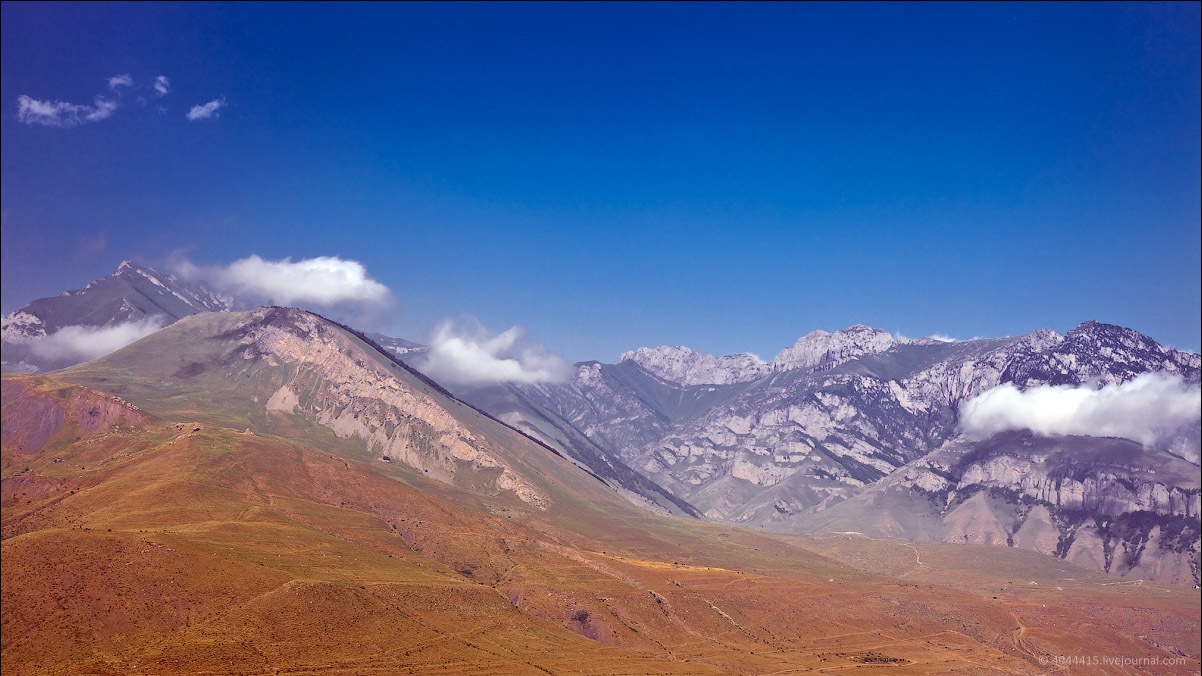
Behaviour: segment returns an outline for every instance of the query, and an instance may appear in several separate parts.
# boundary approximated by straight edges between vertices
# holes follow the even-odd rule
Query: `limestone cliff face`
[[[343,438],[359,437],[377,457],[403,462],[438,480],[453,483],[470,473],[472,481],[483,480],[536,506],[545,507],[550,501],[534,485],[501,460],[488,441],[474,434],[431,395],[417,389],[398,376],[393,365],[374,357],[339,327],[308,313],[291,309],[267,308],[248,313],[248,320],[235,332],[242,361],[266,363],[282,375],[278,386],[264,404],[269,415],[298,414],[306,416]]]
[[[983,442],[953,441],[928,456],[902,468],[881,483],[877,494],[866,503],[902,505],[912,514],[926,516],[891,534],[912,539],[1018,546],[1124,576],[1199,584],[1199,518],[1202,500],[1197,467],[1180,458],[1124,440],[1075,437],[1041,437],[1028,433],[1009,433]],[[866,504],[852,510],[850,503],[833,507],[826,517],[847,524],[868,524]]]
[[[1198,489],[1164,483],[1143,471],[1102,470],[1093,475],[1066,473],[1063,468],[1050,467],[1045,458],[1018,458],[1002,456],[972,464],[964,469],[953,490],[959,492],[976,485],[1004,487],[1014,491],[1020,496],[1053,506],[1061,510],[1083,511],[1106,516],[1118,516],[1131,512],[1147,512],[1160,515],[1195,517],[1199,516],[1200,498]]]

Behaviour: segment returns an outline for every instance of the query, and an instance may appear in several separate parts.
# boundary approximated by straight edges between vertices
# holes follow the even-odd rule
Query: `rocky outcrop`
[[[772,362],[772,369],[780,371],[797,369],[810,370],[831,368],[862,355],[879,353],[906,342],[883,330],[858,324],[832,333],[816,330],[797,340],[793,345],[782,350]]]

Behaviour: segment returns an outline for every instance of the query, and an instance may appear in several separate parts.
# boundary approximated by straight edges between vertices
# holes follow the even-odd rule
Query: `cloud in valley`
[[[329,308],[344,304],[384,304],[392,299],[388,288],[370,277],[362,264],[356,261],[327,256],[292,261],[290,257],[277,261],[265,260],[255,254],[225,266],[196,266],[186,260],[176,265],[178,272],[185,278],[202,280],[218,290],[236,295],[282,305],[312,305]]]
[[[19,95],[17,101],[18,105],[17,120],[24,124],[54,127],[71,127],[86,123],[96,122],[109,118],[117,108],[116,102],[97,96],[91,106],[60,101],[46,101],[35,99],[25,95]]]
[[[1042,434],[1099,436],[1127,438],[1148,445],[1172,435],[1184,425],[1198,422],[1202,414],[1202,392],[1198,385],[1187,385],[1180,376],[1161,373],[1146,373],[1122,384],[1097,388],[1087,384],[1079,386],[1040,386],[1021,391],[1012,384],[1004,384],[986,391],[961,405],[960,422],[963,433],[975,438],[984,438],[1001,431],[1027,429]]]
[[[458,385],[482,385],[508,382],[528,384],[566,381],[572,372],[566,361],[550,352],[542,345],[528,338],[523,328],[515,326],[499,334],[492,334],[476,320],[469,318],[458,321],[445,320],[436,327],[429,341],[430,347],[418,365],[421,370],[436,380]]]
[[[29,346],[33,354],[44,360],[72,362],[88,361],[111,353],[165,326],[169,321],[162,316],[154,316],[113,326],[100,327],[80,326],[67,326],[51,334],[32,340]]]
[[[185,116],[190,121],[194,121],[220,118],[220,110],[226,106],[226,102],[224,98],[215,99],[207,103],[193,106]]]

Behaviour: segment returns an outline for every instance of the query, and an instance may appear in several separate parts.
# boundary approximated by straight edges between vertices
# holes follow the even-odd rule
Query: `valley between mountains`
[[[40,301],[4,319],[5,366],[2,388],[3,674],[130,673],[756,674],[885,670],[891,673],[1196,673],[1200,667],[1198,419],[1140,440],[1023,430],[967,435],[962,404],[996,387],[1116,387],[1152,377],[1197,388],[1200,357],[1166,348],[1132,330],[1090,321],[1063,336],[1043,329],[1024,336],[953,343],[903,339],[866,326],[808,334],[767,363],[746,355],[712,357],[681,348],[643,348],[612,364],[581,362],[565,383],[445,387],[420,372],[422,345],[360,332],[305,311],[275,307],[232,312],[235,303],[135,264],[65,297],[76,306]],[[165,327],[111,354],[81,364],[39,363],[38,341],[68,326],[100,326],[149,318]],[[80,319],[73,306],[114,310]]]

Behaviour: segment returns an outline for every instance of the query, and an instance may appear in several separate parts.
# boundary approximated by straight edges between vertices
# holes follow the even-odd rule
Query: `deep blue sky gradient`
[[[2,10],[3,312],[108,274],[126,257],[158,267],[180,251],[197,264],[225,264],[252,254],[272,259],[336,255],[360,261],[401,300],[398,309],[371,327],[418,341],[439,317],[472,314],[496,331],[518,323],[568,360],[614,360],[620,351],[645,345],[682,344],[711,353],[755,352],[766,359],[807,331],[864,323],[915,337],[937,333],[961,338],[1017,334],[1043,326],[1064,332],[1087,318],[1130,326],[1177,347],[1198,350],[1202,314],[1199,4],[339,4],[4,4]],[[123,72],[136,79],[111,119],[64,129],[24,125],[17,120],[17,96],[87,103]],[[228,102],[219,119],[188,122],[187,108],[222,96]],[[158,73],[172,77],[172,93],[156,99],[146,89]]]

